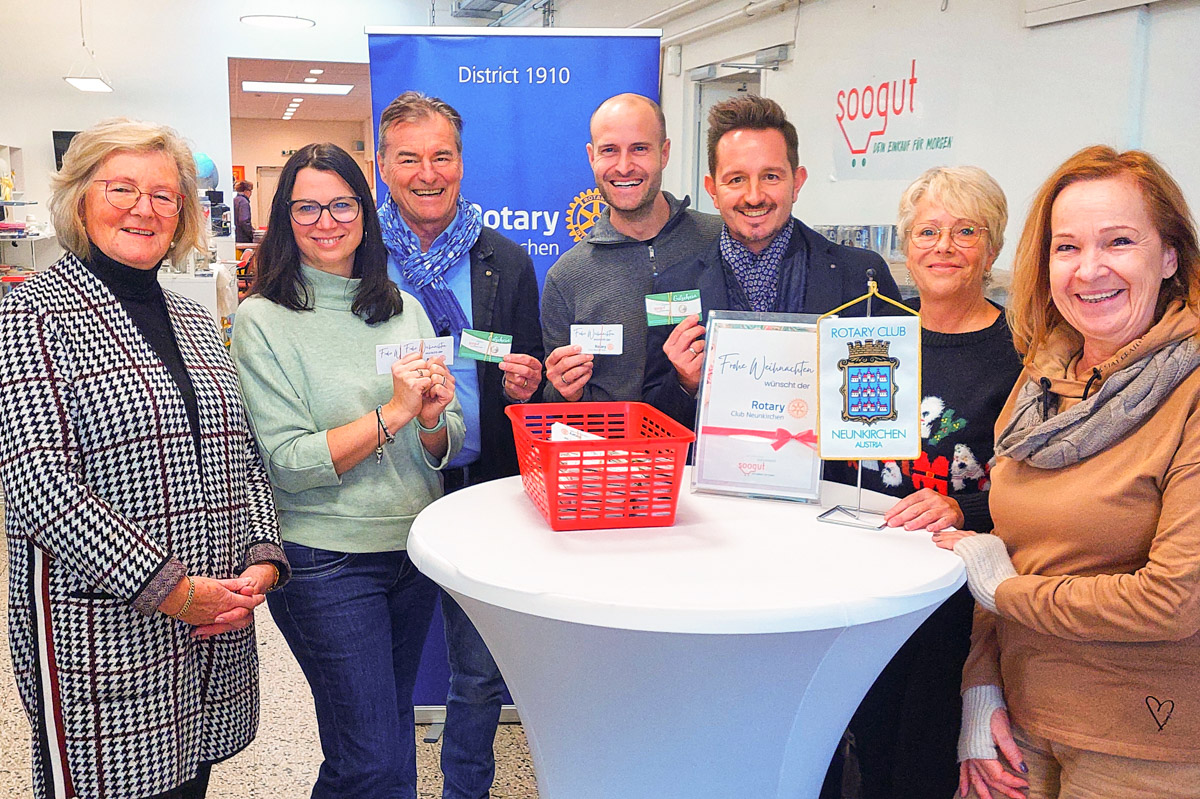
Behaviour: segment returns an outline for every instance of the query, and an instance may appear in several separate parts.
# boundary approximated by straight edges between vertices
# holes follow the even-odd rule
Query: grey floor
[[[261,666],[261,721],[256,741],[242,753],[214,768],[208,796],[247,799],[299,799],[308,796],[321,759],[311,695],[299,668],[264,606],[256,612]],[[0,798],[30,797],[29,728],[15,689],[7,643],[7,611],[8,581],[5,537],[0,534],[0,635],[4,642],[0,644]],[[536,799],[537,793],[527,742],[519,724],[501,725],[495,744],[497,775],[491,795],[494,799]],[[441,796],[441,775],[438,765],[440,745],[422,743],[427,728],[417,726],[418,799],[436,799]],[[3,529],[3,499],[0,495],[0,533]]]

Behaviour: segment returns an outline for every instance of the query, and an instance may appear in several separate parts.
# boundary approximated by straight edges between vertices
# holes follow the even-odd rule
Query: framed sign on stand
[[[814,502],[818,499],[821,463],[817,453],[816,413],[817,316],[811,315],[710,311],[706,327],[705,371],[700,387],[695,429],[697,434],[692,481],[693,491]]]

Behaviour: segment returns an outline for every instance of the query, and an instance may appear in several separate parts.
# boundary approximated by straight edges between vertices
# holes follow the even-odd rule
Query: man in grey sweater
[[[669,159],[670,141],[666,137],[664,115],[656,102],[637,94],[621,94],[604,101],[592,115],[587,153],[600,193],[608,205],[586,238],[563,255],[547,273],[542,294],[542,326],[546,357],[546,401],[624,401],[641,399],[647,335],[645,296],[650,293],[654,278],[677,263],[692,261],[716,239],[722,227],[721,218],[688,209],[689,199],[680,200],[661,190],[662,172]],[[570,344],[571,325],[622,325],[622,354],[593,356]]]

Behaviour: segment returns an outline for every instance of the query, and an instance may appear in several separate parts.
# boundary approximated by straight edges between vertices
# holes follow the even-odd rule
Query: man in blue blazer
[[[833,244],[790,214],[808,172],[799,164],[797,132],[776,101],[746,94],[715,105],[709,113],[708,153],[709,171],[704,184],[725,223],[718,240],[695,261],[679,264],[655,278],[653,293],[700,289],[702,309],[821,314],[866,293],[868,270],[873,270],[880,293],[899,301],[899,291],[883,259],[874,252]],[[703,372],[704,327],[695,315],[674,327],[652,327],[649,331],[643,397],[648,402],[690,428],[694,422],[696,397]],[[865,315],[865,303],[845,310],[845,315]],[[873,299],[872,314],[887,313],[882,302]]]

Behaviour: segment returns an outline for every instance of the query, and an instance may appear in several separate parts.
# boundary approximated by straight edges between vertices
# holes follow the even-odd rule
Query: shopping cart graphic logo
[[[839,128],[851,154],[862,155],[868,153],[873,139],[886,133],[889,121],[892,117],[915,113],[915,94],[918,81],[916,59],[911,59],[910,76],[898,80],[884,81],[876,85],[868,84],[846,90],[839,90],[836,96],[837,111],[835,117]]]

